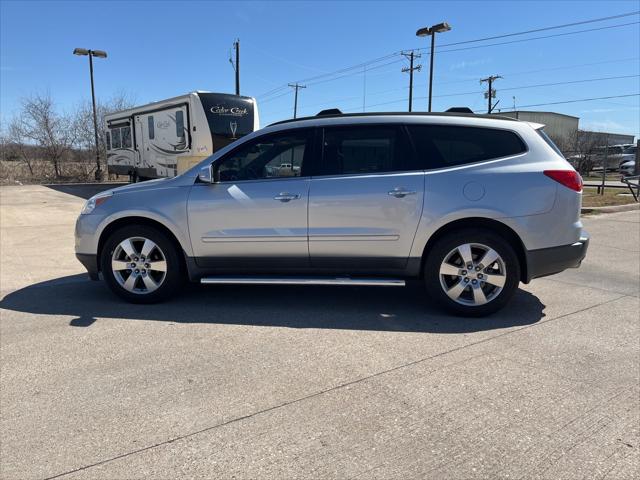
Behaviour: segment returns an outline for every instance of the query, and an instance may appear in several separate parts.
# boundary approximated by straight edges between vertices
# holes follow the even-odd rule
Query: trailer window
[[[153,116],[149,116],[148,119],[148,135],[149,139],[153,140],[155,138],[154,123],[154,118]]]
[[[111,131],[112,138],[112,143],[113,149],[117,149],[121,148],[121,139],[120,130],[121,129],[117,128]]]
[[[131,131],[130,127],[122,127],[121,130],[122,148],[131,148],[132,145],[131,140]]]
[[[110,132],[106,132],[105,138],[106,144],[106,148],[107,150],[111,150],[111,139]]]
[[[184,137],[184,115],[182,110],[180,110],[176,112],[176,136],[179,137]]]

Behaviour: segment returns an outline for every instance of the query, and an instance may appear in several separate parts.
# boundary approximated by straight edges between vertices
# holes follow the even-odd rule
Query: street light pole
[[[94,84],[93,67],[93,55],[91,51],[89,51],[89,56],[90,73],[91,85],[92,105],[93,113],[94,133],[95,137],[96,159],[96,165],[97,167],[95,175],[95,179],[101,181],[103,176],[100,163],[99,146],[98,132],[97,125],[97,118],[96,105]]]
[[[107,56],[106,52],[100,50],[96,50],[76,48],[73,53],[76,55],[85,56],[85,55],[89,57],[90,78],[92,101],[93,118],[96,154],[96,166],[95,179],[99,181],[103,180],[103,171],[101,167],[97,120],[97,114],[94,83],[93,66],[93,57],[95,56],[99,58],[106,58]]]
[[[428,105],[428,112],[432,112],[432,98],[433,76],[434,64],[435,42],[435,34],[451,30],[450,26],[446,21],[429,27],[420,28],[416,33],[417,37],[431,36],[430,65],[429,82]]]
[[[429,88],[428,99],[428,112],[432,112],[432,96],[433,76],[434,59],[435,39],[436,36],[434,31],[431,36],[430,64]]]

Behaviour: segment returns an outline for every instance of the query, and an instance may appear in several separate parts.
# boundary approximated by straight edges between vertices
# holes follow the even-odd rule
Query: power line
[[[519,32],[517,32],[488,37],[483,38],[457,42],[441,45],[441,47],[473,43],[490,40],[534,33],[580,25],[604,21],[631,16],[640,14],[640,11],[636,11],[612,16],[604,17],[559,25],[545,27]]]
[[[507,91],[522,89],[570,84],[618,79],[627,78],[633,78],[640,77],[640,75],[624,75],[626,76],[605,77],[586,79],[576,80],[561,82],[557,82],[545,84],[526,85],[515,87],[504,88],[501,90],[509,90]],[[448,94],[437,95],[433,98],[443,98],[459,96],[476,95],[487,93],[484,91],[480,90],[478,91],[460,92]],[[406,100],[404,98],[368,105],[371,107],[386,105],[402,102]],[[424,97],[415,97],[421,99],[427,98],[423,96]]]
[[[547,27],[495,36],[469,40],[441,45],[440,48],[449,46],[453,46],[462,44],[475,43],[488,40],[526,34],[540,31],[544,31],[591,23],[636,15],[640,13],[640,11],[636,11],[617,15],[598,18]],[[309,83],[313,81],[357,70],[357,72],[339,77],[342,78],[356,74],[360,74],[363,68],[398,55],[403,52],[394,52],[383,56],[354,65],[300,80],[297,82],[304,82]],[[619,24],[591,29],[578,30],[573,32],[536,37],[506,42],[500,42],[491,44],[468,47],[458,49],[438,50],[439,53],[450,52],[501,45],[555,37],[595,31],[612,28],[617,28],[637,24],[640,22],[631,22],[629,23]],[[269,96],[287,88],[286,84],[266,92],[257,96],[260,98]],[[426,50],[424,47],[416,50]],[[325,81],[332,81],[332,79]]]
[[[581,99],[569,100],[553,102],[536,104],[522,105],[518,108],[526,108],[544,106],[548,106],[561,104],[574,103],[593,101],[620,98],[640,96],[640,93],[633,94],[629,94],[612,96],[596,97]]]
[[[552,86],[573,84],[580,83],[584,83],[596,81],[601,81],[619,79],[632,78],[636,78],[640,77],[640,75],[625,75],[619,76],[603,77],[591,79],[584,79],[580,80],[559,82],[539,84],[523,86],[504,88],[501,90],[505,91],[516,90],[530,88]]]
[[[535,40],[545,39],[559,37],[576,34],[603,30],[622,27],[632,25],[636,25],[640,23],[640,20],[635,22],[632,22],[602,27],[580,30],[575,31],[543,36],[526,38],[526,39],[515,40],[475,46],[444,50],[437,50],[438,53],[454,52],[481,48],[525,42]],[[426,50],[426,48],[422,48],[419,50]]]
[[[531,38],[510,41],[508,42],[500,42],[491,44],[455,49],[444,50],[442,51],[436,50],[440,53],[452,52],[473,49],[509,44],[527,42],[527,41],[544,39],[575,34],[601,30],[626,26],[640,24],[640,20],[639,22],[634,22],[590,29],[581,30],[577,31]],[[362,71],[358,71],[344,74],[337,77],[325,79],[310,83],[311,84],[316,84],[330,82],[354,75],[359,75]],[[403,61],[400,59],[367,69],[370,70],[380,68]],[[425,48],[420,48],[415,50],[423,51],[428,50]],[[287,87],[280,87],[279,89],[275,89],[276,91]],[[402,52],[397,53],[402,55]]]
[[[356,70],[360,73],[364,67],[393,57],[398,55],[400,52],[396,52],[389,54],[367,61],[351,66],[342,68],[334,71],[303,79],[297,81],[302,82],[309,83],[315,80],[347,72],[347,71]],[[273,92],[287,87],[284,84],[283,86],[276,88],[257,96],[262,97],[270,95]]]
[[[260,102],[262,104],[267,103],[281,97],[288,95],[293,92],[289,90],[286,91],[280,94],[267,99]]]

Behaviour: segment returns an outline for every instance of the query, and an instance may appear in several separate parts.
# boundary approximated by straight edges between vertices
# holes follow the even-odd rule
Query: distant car
[[[506,118],[468,114],[379,114],[327,115],[277,123],[240,139],[176,178],[144,182],[104,192],[88,200],[76,224],[76,255],[95,280],[100,273],[113,292],[132,303],[160,302],[177,292],[184,279],[207,284],[267,284],[279,286],[294,284],[384,286],[402,286],[409,279],[421,279],[429,296],[453,313],[481,317],[503,308],[516,291],[519,283],[581,265],[589,243],[580,219],[582,179],[538,125]],[[208,306],[215,313],[215,301]],[[518,316],[517,306],[510,314]]]
[[[619,172],[625,176],[630,176],[634,175],[635,171],[635,160],[632,160],[624,162],[620,165]]]
[[[630,161],[635,161],[636,156],[637,146],[632,144],[630,145],[624,145],[621,154],[619,154],[619,169],[624,164]]]

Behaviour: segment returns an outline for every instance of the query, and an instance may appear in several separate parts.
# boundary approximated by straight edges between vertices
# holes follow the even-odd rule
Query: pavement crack
[[[99,461],[44,478],[47,480],[51,480],[107,464],[108,463],[145,452],[160,447],[167,445],[246,420],[289,406],[305,401],[385,375],[472,347],[490,342],[494,340],[554,321],[560,320],[569,316],[581,313],[621,299],[627,295],[620,296],[580,309],[529,325],[524,326],[467,344],[456,347],[445,351],[384,370],[313,393],[241,416],[160,442],[127,452]],[[379,467],[375,466],[371,470]]]

